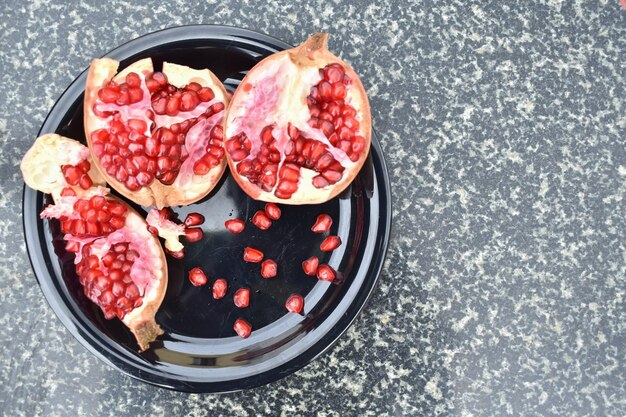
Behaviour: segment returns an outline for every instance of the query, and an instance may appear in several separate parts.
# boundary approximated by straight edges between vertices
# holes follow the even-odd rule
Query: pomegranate
[[[30,187],[52,195],[54,203],[43,210],[42,217],[59,219],[66,243],[66,250],[75,253],[75,268],[84,293],[89,299],[100,307],[106,319],[119,318],[135,336],[140,350],[144,350],[163,332],[153,318],[163,299],[167,284],[167,268],[163,251],[158,240],[148,231],[145,220],[128,205],[108,193],[108,189],[98,186],[84,188],[88,183],[101,184],[103,179],[91,169],[92,165],[87,148],[75,141],[55,135],[46,135],[38,139],[22,160],[21,167],[25,181]],[[67,178],[75,177],[76,171],[80,171],[78,182]],[[68,166],[76,166],[77,170],[69,169]],[[89,181],[84,179],[85,174],[89,177]]]
[[[261,274],[263,278],[267,279],[271,278],[276,277],[277,273],[277,263],[273,260],[269,259],[262,262],[261,270]]]
[[[299,314],[301,313],[304,306],[304,298],[300,295],[296,294],[292,294],[287,300],[285,304],[286,309],[290,312]]]
[[[225,226],[229,231],[230,233],[234,234],[238,234],[242,232],[245,228],[245,224],[242,220],[238,219],[230,219],[232,220],[228,220],[225,222]]]
[[[319,280],[326,281],[333,281],[336,277],[336,273],[334,269],[328,265],[324,264],[323,264],[318,267],[317,272],[317,277]]]
[[[227,281],[224,279],[217,279],[214,283],[212,289],[212,294],[214,299],[220,299],[224,297],[226,293],[227,289]]]
[[[276,204],[272,203],[267,203],[265,206],[265,212],[268,217],[273,220],[278,220],[281,216],[281,210]]]
[[[249,323],[245,320],[240,318],[235,321],[233,328],[237,334],[238,335],[243,338],[246,338],[250,336],[252,328],[251,324]]]
[[[252,223],[260,229],[262,230],[266,230],[270,228],[272,224],[271,220],[263,210],[258,210],[252,218]]]
[[[327,33],[316,33],[298,47],[271,55],[260,62],[247,74],[233,96],[224,121],[226,155],[234,178],[246,193],[256,200],[289,204],[313,204],[325,202],[337,195],[351,183],[365,162],[371,144],[371,118],[368,100],[361,81],[350,66],[327,50]]]
[[[329,236],[324,239],[324,240],[320,245],[320,249],[324,252],[328,252],[332,251],[340,246],[342,242],[340,237],[336,236]]]
[[[306,275],[313,276],[315,276],[317,272],[319,261],[320,260],[316,257],[314,256],[302,262],[302,267]]]
[[[164,241],[166,250],[169,254],[178,259],[184,257],[184,245],[179,241],[179,236],[185,236],[185,227],[170,220],[173,214],[172,214],[171,210],[166,208],[167,209],[151,209],[146,218],[148,229],[154,234],[158,234]]]
[[[106,58],[93,60],[88,74],[84,103],[84,119],[85,133],[94,163],[109,184],[123,195],[138,204],[145,206],[155,205],[159,207],[190,204],[206,196],[217,183],[225,169],[222,120],[229,98],[221,82],[207,69],[199,70],[164,62],[162,72],[154,71],[151,58],[146,58],[136,62],[118,73],[119,62]]]
[[[189,280],[193,286],[202,286],[206,284],[207,282],[207,278],[205,274],[202,270],[202,269],[197,267],[190,270],[188,276]]]
[[[315,224],[312,226],[311,231],[315,233],[324,233],[329,231],[331,226],[333,222],[332,218],[329,215],[325,214],[320,214],[317,218]]]
[[[247,288],[241,288],[236,291],[233,297],[233,300],[236,307],[241,308],[245,308],[249,306],[250,292],[251,291]]]
[[[257,263],[262,261],[264,256],[263,252],[259,250],[250,247],[246,247],[244,250],[243,260],[247,262]]]

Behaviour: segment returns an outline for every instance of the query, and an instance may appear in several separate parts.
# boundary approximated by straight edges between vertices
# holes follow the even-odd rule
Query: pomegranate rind
[[[63,137],[57,134],[46,134],[37,138],[20,163],[20,167],[24,181],[29,187],[51,195],[56,201],[60,196],[61,190],[66,187],[71,187],[79,195],[85,192],[77,186],[69,186],[60,168],[64,165],[76,165],[86,159],[91,162],[88,149],[77,141]],[[105,180],[92,163],[91,169],[88,173],[93,182],[94,187],[105,185]]]
[[[93,106],[98,100],[98,91],[111,80],[122,82],[129,72],[136,72],[143,80],[145,75],[153,71],[152,59],[148,58],[137,61],[118,73],[119,62],[108,58],[94,59],[88,73],[85,92],[84,105],[84,125],[86,138],[96,167],[109,184],[118,192],[134,202],[144,206],[155,206],[159,208],[170,206],[188,205],[205,197],[218,183],[226,168],[226,162],[224,158],[219,164],[208,171],[205,175],[187,174],[183,182],[180,175],[184,172],[189,173],[195,161],[190,156],[184,161],[176,181],[170,185],[165,185],[155,179],[149,186],[141,188],[137,191],[131,191],[127,187],[105,171],[99,159],[93,151],[91,133],[97,130],[108,126],[107,120],[96,116],[93,110]],[[171,84],[181,87],[195,81],[204,87],[210,87],[216,96],[211,102],[222,102],[226,108],[229,103],[229,97],[224,87],[217,77],[207,69],[203,70],[196,70],[176,64],[163,63],[163,71]],[[217,120],[215,124],[221,124],[221,120]]]
[[[299,119],[300,124],[295,126],[309,130],[306,126],[309,116],[306,99],[312,86],[319,80],[318,70],[329,64],[338,63],[344,68],[345,74],[353,81],[348,91],[349,102],[358,112],[359,129],[358,134],[364,138],[365,146],[357,161],[345,160],[343,177],[337,183],[321,188],[315,188],[312,184],[312,178],[318,174],[310,169],[301,169],[298,190],[287,199],[278,198],[273,191],[265,191],[237,172],[237,164],[227,151],[226,156],[229,166],[235,180],[244,191],[255,200],[293,205],[320,204],[332,199],[349,186],[361,169],[367,159],[371,143],[371,113],[368,98],[359,77],[350,65],[327,50],[328,33],[316,33],[299,46],[273,54],[256,64],[243,79],[234,94],[224,120],[225,142],[242,131],[239,128],[249,112],[250,105],[246,103],[246,98],[254,88],[247,88],[270,74],[277,74],[281,68],[281,61],[297,69],[300,78],[286,78],[287,70],[282,74],[285,84],[289,84],[289,94],[282,94],[274,112],[266,117],[264,126],[274,123],[282,129],[295,118]]]

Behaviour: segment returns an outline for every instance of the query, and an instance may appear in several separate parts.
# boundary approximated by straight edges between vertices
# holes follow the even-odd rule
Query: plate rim
[[[76,316],[61,303],[62,298],[52,278],[51,266],[47,261],[45,266],[35,264],[30,250],[40,249],[39,240],[27,236],[37,237],[41,234],[36,222],[26,222],[28,204],[36,203],[44,194],[30,188],[24,183],[22,194],[22,223],[28,257],[34,275],[46,301],[57,317],[73,337],[84,347],[95,356],[111,367],[132,378],[151,385],[172,390],[193,393],[224,393],[235,392],[262,386],[276,381],[305,367],[334,347],[363,311],[379,282],[388,252],[392,226],[392,195],[389,173],[382,149],[375,131],[372,127],[372,148],[376,151],[380,164],[382,186],[379,191],[385,201],[380,206],[380,210],[386,210],[384,220],[378,223],[385,228],[380,240],[380,250],[370,271],[371,276],[368,290],[357,309],[349,320],[341,323],[341,330],[327,341],[328,332],[297,356],[271,370],[260,373],[253,378],[243,378],[220,382],[186,382],[181,379],[165,379],[156,374],[154,380],[143,376],[139,364],[147,368],[153,367],[137,363],[130,364],[126,360],[117,362],[98,348],[98,335],[83,331],[70,316]],[[130,59],[144,50],[161,44],[196,39],[234,39],[259,42],[266,46],[288,48],[293,47],[282,40],[266,34],[248,29],[227,25],[194,24],[169,27],[145,34],[127,41],[102,55],[119,59]],[[78,82],[88,70],[88,68],[78,74],[57,98],[45,117],[37,136],[51,132],[49,124],[50,118],[56,108],[63,104],[73,105],[76,101],[70,99],[67,93],[78,88],[78,99],[84,92],[84,86],[77,87]],[[132,54],[126,52],[142,41],[151,41],[155,45],[143,45]],[[208,388],[220,385],[239,385],[229,389],[214,389]],[[53,291],[59,294],[59,298],[48,297],[48,291]],[[259,381],[256,377],[264,374],[268,376]],[[169,36],[165,43],[162,36]],[[196,32],[192,37],[188,30]],[[41,279],[40,274],[50,279]],[[322,344],[321,349],[315,348]]]

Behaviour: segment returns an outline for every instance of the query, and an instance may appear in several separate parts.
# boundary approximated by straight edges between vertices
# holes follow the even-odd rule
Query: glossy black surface
[[[248,388],[276,380],[302,367],[330,346],[348,327],[362,308],[377,281],[386,252],[390,228],[391,211],[390,188],[380,146],[374,136],[370,160],[349,189],[339,197],[323,205],[311,206],[282,206],[283,216],[267,231],[261,231],[248,222],[245,232],[234,237],[223,226],[225,220],[237,217],[247,220],[265,204],[250,199],[228,174],[208,197],[195,204],[174,210],[182,220],[189,211],[201,212],[206,218],[204,240],[187,246],[185,259],[181,261],[169,259],[169,284],[165,299],[157,315],[157,321],[166,332],[145,352],[139,354],[131,333],[118,320],[104,320],[99,310],[83,296],[75,277],[72,255],[65,254],[57,223],[40,220],[38,214],[47,202],[44,195],[26,187],[24,191],[24,226],[29,256],[39,283],[51,307],[76,338],[100,358],[133,377],[157,385],[184,391],[223,392]],[[290,45],[264,35],[236,28],[212,26],[189,26],[156,32],[125,44],[107,55],[127,65],[137,59],[151,56],[158,68],[163,60],[213,70],[232,91],[241,75],[263,57]],[[40,133],[55,132],[84,141],[82,121],[82,96],[86,75],[84,71],[59,99],[41,129]],[[331,254],[323,254],[318,247],[324,236],[313,234],[309,229],[320,212],[329,214],[335,219],[331,232],[342,237],[343,245]],[[225,277],[230,285],[227,295],[223,300],[212,300],[209,286],[194,288],[186,278],[188,270],[200,266],[213,282],[216,278]],[[303,273],[300,262],[314,254],[340,272],[339,283],[319,282]],[[258,248],[280,265],[278,277],[267,280],[260,277],[260,265],[242,262],[242,253],[245,245]],[[301,316],[285,312],[284,302],[293,292],[305,296],[305,314]],[[242,286],[252,290],[250,308],[238,309],[232,303],[232,293]],[[234,335],[232,325],[239,316],[253,323],[253,333],[247,340]]]

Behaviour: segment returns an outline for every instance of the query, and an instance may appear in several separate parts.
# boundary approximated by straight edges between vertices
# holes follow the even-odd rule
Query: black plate
[[[62,322],[81,343],[102,360],[134,378],[163,387],[190,392],[229,392],[269,383],[300,369],[331,346],[353,321],[363,307],[378,279],[387,249],[391,219],[390,185],[380,145],[374,136],[370,159],[351,187],[340,196],[321,206],[283,206],[283,217],[264,233],[249,224],[244,233],[235,237],[224,230],[224,220],[236,217],[248,220],[263,204],[247,197],[228,173],[209,197],[196,204],[175,210],[182,219],[188,212],[197,211],[206,216],[204,241],[188,245],[184,261],[169,260],[169,284],[166,296],[156,318],[166,333],[145,352],[139,354],[132,334],[117,320],[104,320],[100,310],[83,296],[73,268],[73,255],[65,253],[57,221],[39,220],[39,214],[48,201],[48,196],[25,187],[23,202],[24,226],[27,248],[35,274],[47,300]],[[106,55],[121,61],[123,67],[140,58],[153,57],[157,69],[164,60],[198,68],[209,67],[233,91],[242,75],[263,57],[291,46],[272,37],[247,30],[229,27],[200,25],[173,28],[153,33],[126,43]],[[40,134],[54,132],[83,141],[82,103],[86,70],[69,87],[58,100],[40,130]],[[331,233],[340,235],[344,244],[330,255],[319,251],[322,235],[314,235],[309,229],[319,213],[329,213],[335,221]],[[219,276],[229,280],[228,295],[217,302],[210,296],[210,286],[194,287],[186,279],[187,271],[197,265],[207,272],[211,282]],[[242,262],[242,250],[247,245],[257,247],[279,263],[279,276],[266,281],[259,276],[259,265]],[[304,275],[300,263],[313,254],[342,273],[341,283],[332,284]],[[292,292],[305,296],[305,316],[286,313],[284,302]],[[232,299],[233,290],[246,286],[252,290],[251,307],[241,310],[233,306]],[[231,326],[239,316],[252,322],[254,331],[247,340],[235,336]]]

